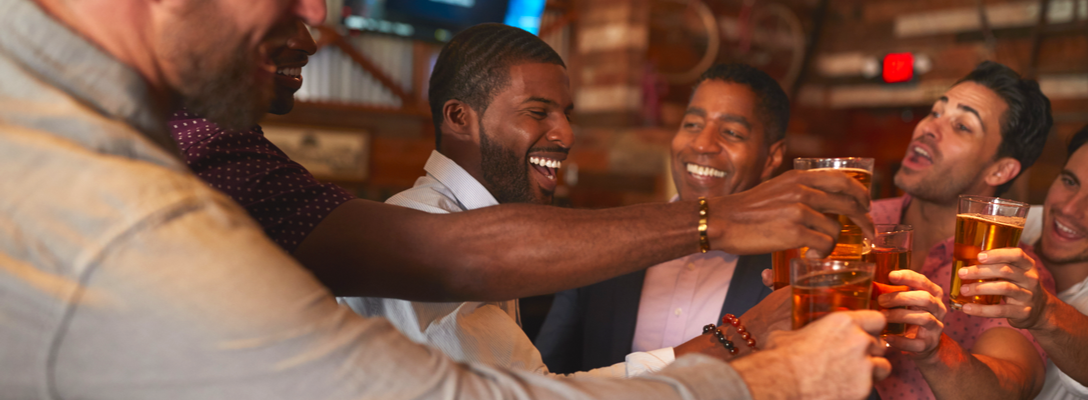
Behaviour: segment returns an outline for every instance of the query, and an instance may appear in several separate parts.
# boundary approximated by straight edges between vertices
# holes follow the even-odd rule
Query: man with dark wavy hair
[[[925,118],[917,124],[894,184],[908,194],[904,197],[875,201],[871,215],[875,223],[913,225],[914,235],[910,270],[893,271],[890,275],[891,284],[910,286],[911,291],[882,294],[877,301],[886,309],[889,322],[909,323],[907,335],[886,337],[892,351],[893,375],[876,386],[883,400],[943,398],[972,399],[1013,398],[1030,399],[1042,388],[1045,354],[1028,331],[1013,329],[1004,319],[982,318],[951,309],[947,296],[951,282],[953,244],[959,195],[998,196],[1039,157],[1052,124],[1049,102],[1035,81],[1023,79],[1014,71],[996,62],[984,62],[942,95]],[[1049,274],[1042,274],[1044,286],[1054,288]]]

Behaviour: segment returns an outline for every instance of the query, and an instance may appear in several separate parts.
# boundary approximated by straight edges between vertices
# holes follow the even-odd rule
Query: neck
[[[933,246],[942,241],[954,236],[957,207],[955,203],[950,205],[929,202],[918,198],[914,198],[904,213],[902,223],[913,225],[914,231],[913,246],[912,250],[913,254],[911,265],[912,270],[921,271],[926,255]]]
[[[1088,261],[1081,261],[1065,263],[1059,263],[1044,261],[1044,265],[1054,278],[1057,293],[1060,293],[1068,289],[1072,286],[1083,281],[1088,278]]]
[[[66,1],[62,0],[34,0],[46,13],[122,63],[132,68],[146,80],[153,99],[166,109],[172,96],[159,65],[155,60],[156,53],[148,41],[153,33],[146,22],[152,18],[147,9],[139,6],[140,2],[109,0]]]

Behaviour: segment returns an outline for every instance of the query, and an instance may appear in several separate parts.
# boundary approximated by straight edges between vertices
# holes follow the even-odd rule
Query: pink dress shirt
[[[932,247],[926,257],[921,273],[940,286],[946,294],[942,300],[950,312],[945,315],[943,332],[969,351],[983,332],[995,327],[1010,327],[1005,319],[996,319],[971,316],[951,309],[948,297],[953,259],[952,257],[954,238],[950,237]],[[890,352],[886,355],[892,366],[892,375],[875,385],[878,392],[883,400],[920,399],[936,399],[929,386],[912,360],[899,352]],[[903,212],[911,202],[910,195],[902,197],[873,201],[870,215],[876,224],[896,224],[901,222]],[[1035,347],[1044,364],[1047,358],[1045,352],[1028,331],[1018,329]],[[1044,269],[1040,269],[1040,279],[1044,287],[1054,291],[1054,282],[1052,276]],[[1040,263],[1031,246],[1021,243],[1020,247],[1031,257]]]

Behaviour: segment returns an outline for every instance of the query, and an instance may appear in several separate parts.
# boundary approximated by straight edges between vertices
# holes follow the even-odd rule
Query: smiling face
[[[557,184],[557,171],[567,155],[574,139],[569,120],[573,107],[572,96],[565,68],[559,65],[543,63],[525,63],[511,67],[507,85],[493,97],[480,120],[479,139],[482,182],[500,203],[527,203],[550,204]]]
[[[1088,188],[1084,185],[1088,175],[1088,146],[1083,146],[1071,156],[1062,172],[1051,185],[1045,203],[1043,234],[1041,238],[1040,254],[1047,264],[1062,264],[1088,261]]]
[[[316,44],[308,29],[301,20],[296,19],[278,25],[262,44],[263,51],[269,54],[276,66],[276,73],[273,80],[274,86],[274,95],[269,112],[282,115],[288,113],[294,106],[294,94],[301,88],[302,82],[301,70],[308,63],[308,57],[316,53]]]
[[[277,68],[269,47],[261,45],[267,38],[272,36],[275,27],[291,23],[300,17],[313,23],[320,23],[324,16],[324,3],[318,0],[287,0],[255,2],[234,0],[191,2],[179,5],[170,18],[177,18],[163,34],[161,46],[155,46],[171,86],[180,94],[189,109],[227,127],[242,128],[250,126],[268,111],[274,92],[273,80]]]
[[[702,197],[722,196],[749,189],[769,177],[781,161],[782,141],[768,144],[763,121],[757,117],[756,107],[757,101],[756,96],[750,88],[740,84],[713,79],[701,83],[696,89],[689,104],[679,130],[674,137],[671,146],[672,153],[671,170],[681,200],[692,200]],[[779,157],[770,157],[777,152]]]
[[[992,90],[973,82],[963,82],[953,87],[935,103],[929,115],[916,126],[901,167],[895,177],[895,185],[915,197],[940,204],[953,204],[961,193],[986,194],[988,186],[996,186],[1012,178],[1016,174],[996,184],[994,180],[987,181],[986,177],[995,163],[994,159],[1002,139],[1000,120],[1007,107],[1006,103]]]

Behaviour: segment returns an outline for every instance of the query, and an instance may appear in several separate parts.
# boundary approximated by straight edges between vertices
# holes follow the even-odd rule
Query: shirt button
[[[682,314],[682,310],[681,308],[677,308],[674,312],[676,316],[677,315],[678,316]]]

